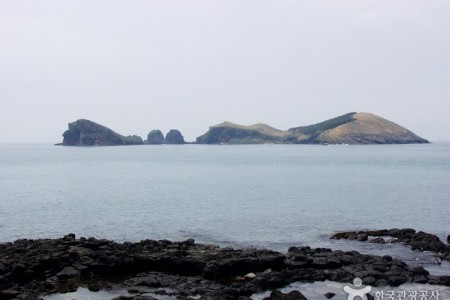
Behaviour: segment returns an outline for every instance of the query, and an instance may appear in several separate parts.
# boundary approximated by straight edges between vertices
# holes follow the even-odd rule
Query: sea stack
[[[184,138],[180,131],[175,129],[171,129],[167,134],[165,138],[165,143],[168,144],[185,144]]]
[[[160,130],[153,130],[151,131],[150,131],[147,137],[146,144],[156,145],[163,144],[164,142],[164,136]]]

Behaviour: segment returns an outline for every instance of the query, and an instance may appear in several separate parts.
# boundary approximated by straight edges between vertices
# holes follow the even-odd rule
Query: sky
[[[247,125],[263,122],[280,129],[312,124],[350,112],[370,112],[395,122],[432,141],[450,140],[450,1],[384,0],[325,1],[275,0],[132,0],[89,0],[69,1],[1,0],[0,8],[0,142],[60,142],[69,122],[84,118],[100,123],[124,135],[136,134],[145,139],[150,130],[159,129],[166,133],[171,129],[179,129],[189,142],[207,131],[209,126],[226,121]]]

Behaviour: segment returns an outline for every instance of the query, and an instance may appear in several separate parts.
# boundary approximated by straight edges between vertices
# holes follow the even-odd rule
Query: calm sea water
[[[178,240],[193,238],[197,241],[236,247],[254,246],[286,251],[289,246],[302,245],[349,249],[381,254],[393,252],[410,260],[434,260],[431,256],[423,257],[418,253],[397,245],[374,245],[367,243],[329,240],[329,236],[335,231],[408,227],[433,233],[445,240],[450,232],[450,143],[422,145],[334,146],[292,145],[253,145],[231,146],[188,145],[178,146],[66,147],[43,145],[0,145],[0,242],[24,238],[59,237],[71,232],[81,236],[92,236],[120,241],[137,241],[145,238]],[[447,263],[443,272],[450,272]]]

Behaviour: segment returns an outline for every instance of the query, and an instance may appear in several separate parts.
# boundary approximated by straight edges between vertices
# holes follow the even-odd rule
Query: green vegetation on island
[[[196,139],[196,144],[262,144],[267,143],[290,144],[394,144],[427,143],[429,142],[405,128],[388,120],[372,114],[351,112],[344,115],[315,124],[307,126],[294,127],[283,131],[262,123],[246,126],[226,122],[210,127],[207,132]],[[59,145],[78,146],[138,145],[144,144],[140,136],[123,136],[104,126],[85,119],[81,119],[69,124],[69,130],[65,131],[63,142]],[[151,130],[147,137],[146,144],[186,144],[183,136],[179,130],[172,129],[164,136],[160,130]]]
[[[353,112],[312,125],[292,128],[284,131],[276,129],[265,124],[257,124],[246,126],[226,122],[210,127],[208,131],[203,135],[197,138],[196,142],[202,144],[258,144],[265,143],[298,144],[397,144],[420,143],[428,143],[428,141],[418,136],[412,132],[392,122],[375,115],[367,113],[358,113]]]

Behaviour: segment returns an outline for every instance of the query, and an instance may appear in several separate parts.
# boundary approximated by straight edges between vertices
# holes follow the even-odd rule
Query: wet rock
[[[306,300],[307,298],[297,290],[292,291],[286,294],[284,294],[280,291],[279,290],[275,290],[271,292],[270,296],[263,299],[264,300]]]
[[[236,299],[250,296],[256,292],[272,289],[278,289],[297,281],[307,282],[329,280],[347,283],[359,276],[365,284],[373,286],[394,285],[410,282],[450,285],[450,279],[445,276],[431,276],[423,267],[411,267],[401,261],[388,256],[365,255],[354,251],[334,251],[325,248],[291,247],[286,254],[268,250],[220,248],[216,246],[197,244],[192,240],[178,242],[145,240],[135,243],[120,243],[92,238],[77,238],[73,235],[68,235],[60,239],[18,240],[13,243],[0,244],[0,291],[16,290],[19,294],[13,295],[11,299],[16,298],[22,294],[29,294],[33,297],[49,293],[73,291],[80,286],[87,286],[91,291],[107,288],[109,282],[120,282],[124,288],[135,289],[139,294],[152,288],[183,299],[188,297],[199,296],[209,299]],[[393,231],[398,235],[404,231]],[[403,234],[411,234],[410,229]]]
[[[410,270],[412,273],[427,276],[429,275],[429,272],[421,266],[416,266],[418,267],[411,267]]]
[[[439,240],[437,236],[427,233],[421,231],[417,232],[413,229],[409,228],[403,229],[386,229],[370,231],[362,231],[356,232],[352,231],[348,232],[340,232],[336,233],[331,237],[334,239],[338,239],[359,240],[357,236],[371,236],[376,238],[369,241],[375,243],[386,243],[387,241],[383,237],[390,237],[395,239],[388,242],[401,242],[409,246],[414,250],[425,251],[431,251],[439,253],[442,253],[444,258],[449,257],[450,247]]]
[[[133,294],[142,294],[148,292],[148,289],[144,287],[139,287],[135,286],[133,287],[129,287],[127,290],[128,293]]]
[[[386,243],[385,239],[384,239],[381,237],[376,237],[378,238],[374,238],[369,241],[372,243],[380,244],[384,244]]]
[[[152,297],[148,295],[139,295],[134,297],[133,296],[132,300],[157,300],[157,298]]]
[[[74,235],[76,234],[71,233],[67,235],[62,238],[64,241],[74,241],[76,236]]]
[[[127,296],[122,295],[115,297],[110,300],[131,300],[135,297],[133,296]]]
[[[8,289],[0,292],[0,299],[4,299],[6,300],[15,298],[21,294],[21,292],[13,289]]]
[[[57,273],[56,275],[58,279],[62,280],[67,279],[79,277],[80,274],[78,270],[72,267],[65,267],[62,271]]]
[[[368,239],[368,235],[363,233],[364,234],[358,234],[356,238],[357,241],[367,241]]]
[[[330,292],[328,292],[323,295],[328,299],[334,298],[333,297],[337,294]]]
[[[450,276],[430,276],[430,278],[428,284],[434,284],[439,285],[450,286]]]
[[[406,282],[407,282],[407,278],[403,276],[396,275],[392,275],[387,278],[389,285],[394,286],[398,286]]]
[[[88,290],[92,292],[96,292],[100,291],[101,287],[101,285],[97,283],[91,283],[89,284],[88,285]]]

